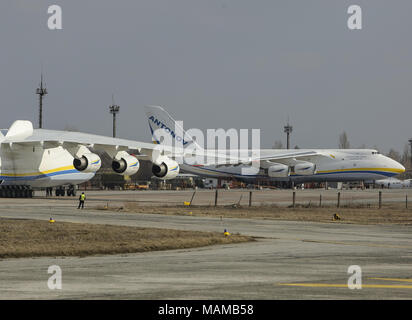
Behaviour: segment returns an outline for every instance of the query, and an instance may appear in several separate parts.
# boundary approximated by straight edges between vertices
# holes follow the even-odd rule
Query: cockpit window
[[[381,154],[377,151],[372,151],[373,156],[374,155],[377,154]]]

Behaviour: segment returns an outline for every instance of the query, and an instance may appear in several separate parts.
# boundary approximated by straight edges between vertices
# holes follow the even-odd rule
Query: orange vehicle
[[[131,183],[127,184],[125,184],[124,187],[125,190],[147,190],[149,189],[149,185],[143,185],[142,183],[142,185]]]

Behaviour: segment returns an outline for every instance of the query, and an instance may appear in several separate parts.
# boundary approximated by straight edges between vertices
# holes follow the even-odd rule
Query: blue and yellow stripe
[[[136,167],[138,164],[138,162],[136,162],[132,164],[131,163],[130,167]]]
[[[388,176],[392,176],[403,173],[404,171],[405,170],[394,168],[346,168],[348,169],[328,170],[321,170],[316,172],[316,174],[320,174],[325,175],[329,174],[350,173],[370,173],[383,175]]]
[[[365,173],[376,174],[385,176],[390,177],[400,174],[404,172],[404,170],[395,168],[348,168],[344,169],[322,170],[317,171],[313,176],[330,175],[334,174]],[[218,174],[220,173],[237,176],[241,176],[253,178],[254,177],[269,177],[266,175],[241,175],[240,173],[230,172],[208,168],[201,165],[196,165],[192,166],[200,169]],[[291,173],[290,176],[295,177],[300,176],[304,175],[299,175],[295,173]]]
[[[75,169],[73,165],[70,165],[49,170],[27,173],[0,173],[0,179],[5,180],[34,180],[49,177],[58,175],[75,173],[79,173],[79,171]]]

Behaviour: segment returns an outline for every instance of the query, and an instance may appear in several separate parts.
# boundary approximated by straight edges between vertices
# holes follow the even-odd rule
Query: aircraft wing
[[[104,151],[113,157],[120,151],[134,150],[138,150],[139,154],[134,156],[141,160],[148,160],[152,161],[161,155],[167,156],[174,159],[178,157],[207,155],[204,151],[191,150],[187,148],[150,143],[104,136],[86,133],[66,131],[41,129],[32,129],[31,123],[22,121],[16,121],[17,123],[11,127],[7,135],[1,140],[1,144],[11,146],[15,145],[26,146],[41,146],[45,148],[52,148],[61,146],[73,154],[76,152],[72,150],[77,150],[79,146],[89,147],[94,149]],[[227,158],[222,155],[217,155],[217,159]]]
[[[321,156],[334,157],[314,150],[292,149],[294,150],[262,150],[258,153],[247,151],[246,156],[238,155],[234,156],[225,152],[217,150],[203,150],[142,142],[131,140],[115,138],[93,134],[67,131],[40,129],[33,129],[31,122],[21,120],[17,120],[10,128],[6,136],[1,137],[1,144],[10,146],[17,145],[30,146],[40,145],[45,148],[51,148],[61,146],[69,150],[74,150],[81,146],[90,147],[94,149],[104,151],[113,156],[118,152],[132,149],[139,151],[138,158],[144,160],[151,160],[156,159],[159,155],[163,155],[173,158],[186,156],[207,157],[214,158],[219,165],[234,165],[249,164],[255,161],[260,161],[261,167],[267,167],[274,163],[281,163],[289,165],[293,165],[301,161],[310,161],[311,157]]]
[[[295,165],[300,162],[306,161],[311,162],[314,157],[324,157],[333,158],[333,155],[329,155],[319,151],[315,150],[274,150],[269,150],[267,149],[260,152],[253,152],[247,156],[241,156],[237,158],[229,156],[227,158],[227,163],[224,164],[222,163],[217,166],[227,166],[229,163],[236,166],[241,165],[249,165],[253,162],[260,162],[260,168],[267,168],[274,164],[279,163],[291,166]]]
[[[314,157],[325,157],[334,158],[330,155],[327,155],[321,152],[314,150],[294,150],[288,151],[287,149],[282,152],[278,152],[274,151],[273,154],[265,154],[260,157],[253,159],[256,161],[260,161],[261,167],[266,168],[271,165],[275,163],[279,163],[291,166],[295,165],[300,162],[305,161],[311,162]]]
[[[7,144],[11,146],[16,145],[40,145],[46,148],[51,148],[61,146],[66,148],[75,147],[81,145],[95,149],[105,151],[112,155],[115,152],[128,150],[129,149],[137,149],[141,155],[139,157],[143,159],[151,159],[154,150],[160,154],[169,156],[184,155],[184,150],[156,144],[136,141],[109,137],[98,135],[85,133],[53,130],[39,129],[34,129],[30,135],[6,135],[1,142],[3,145]]]

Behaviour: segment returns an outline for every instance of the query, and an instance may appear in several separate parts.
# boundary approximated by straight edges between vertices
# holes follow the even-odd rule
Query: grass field
[[[144,206],[133,203],[126,203],[121,209],[117,208],[107,209],[112,210],[119,210],[128,212],[176,215],[211,216],[226,218],[247,218],[298,221],[327,222],[353,223],[356,224],[393,224],[412,225],[412,209],[405,209],[405,205],[399,204],[384,205],[381,209],[364,206],[356,206],[336,208],[336,206],[322,207],[316,207],[298,206],[294,208],[271,206],[254,206],[250,207],[234,206],[220,206],[216,207],[210,206]],[[337,221],[332,219],[334,214],[338,214],[342,220]]]
[[[0,219],[0,258],[38,257],[43,256],[85,256],[99,254],[114,254],[144,252],[158,250],[178,249],[252,241],[252,237],[233,235],[226,237],[221,233],[198,232],[151,228],[142,228],[122,226],[84,224],[63,222],[50,223],[46,221],[9,219]]]

